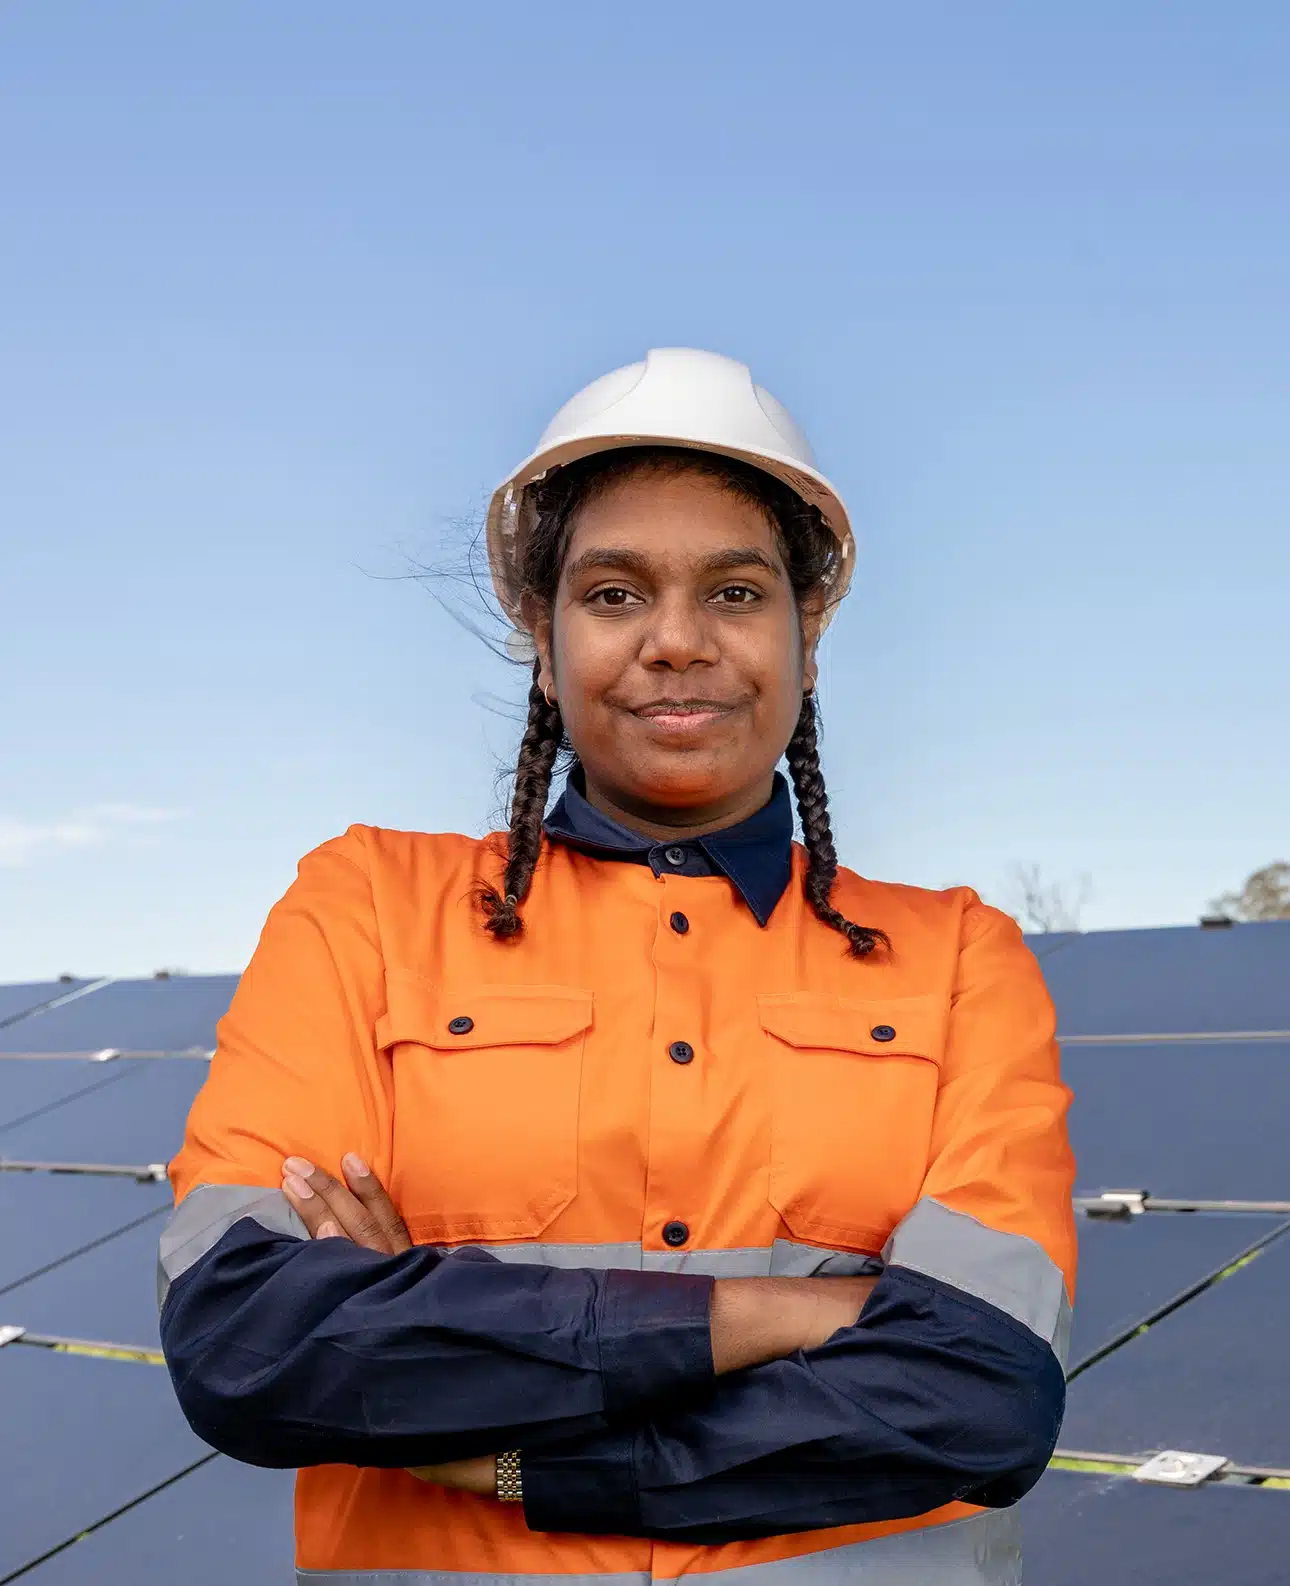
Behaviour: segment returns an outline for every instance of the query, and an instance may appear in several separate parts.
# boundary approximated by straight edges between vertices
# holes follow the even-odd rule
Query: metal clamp
[[[1228,1457],[1165,1449],[1132,1471],[1133,1479],[1147,1483],[1178,1487],[1198,1487],[1227,1468],[1231,1463]]]
[[[1103,1192],[1097,1199],[1083,1202],[1083,1210],[1089,1217],[1110,1218],[1126,1218],[1144,1213],[1149,1195],[1147,1190],[1118,1190]]]

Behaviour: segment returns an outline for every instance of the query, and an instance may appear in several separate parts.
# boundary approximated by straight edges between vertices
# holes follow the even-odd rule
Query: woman
[[[816,643],[850,576],[848,516],[787,413],[732,360],[675,348],[602,378],[568,404],[489,510],[489,553],[499,600],[536,655],[507,833],[484,840],[356,828],[305,858],[243,977],[172,1174],[178,1205],[162,1242],[164,1344],[179,1400],[196,1431],[249,1463],[296,1467],[300,1580],[435,1586],[520,1581],[618,1586],[752,1568],[739,1582],[1016,1582],[1020,1574],[1013,1504],[1042,1472],[1057,1438],[1074,1261],[1071,1176],[1051,1005],[1015,924],[962,887],[941,893],[867,881],[837,865],[816,745]],[[567,739],[576,760],[563,797],[545,814],[556,753]],[[804,842],[795,846],[782,756],[792,777]]]

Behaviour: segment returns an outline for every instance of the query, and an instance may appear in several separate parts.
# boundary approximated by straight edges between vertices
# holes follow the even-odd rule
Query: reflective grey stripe
[[[963,1520],[820,1550],[796,1557],[724,1570],[689,1572],[682,1578],[696,1586],[1021,1586],[1020,1524],[1016,1509],[989,1511]],[[656,1586],[679,1577],[653,1577],[646,1573],[583,1574],[393,1570],[353,1571],[297,1570],[298,1586]]]
[[[837,1275],[842,1277],[881,1273],[883,1263],[873,1256],[833,1251],[777,1238],[770,1246],[680,1251],[644,1251],[640,1243],[562,1244],[535,1242],[479,1245],[503,1261],[571,1268],[580,1267],[679,1272],[724,1277]]]
[[[1062,1273],[1044,1250],[1028,1237],[994,1230],[967,1214],[949,1208],[932,1198],[921,1199],[899,1224],[883,1250],[886,1261],[931,1276],[978,1297],[1022,1323],[1051,1346],[1065,1364],[1063,1353],[1070,1329],[1070,1310]]]
[[[718,1277],[760,1276],[869,1275],[882,1271],[882,1262],[870,1255],[833,1251],[777,1238],[770,1246],[680,1251],[645,1251],[640,1242],[573,1243],[471,1243],[503,1261],[568,1268],[648,1270],[703,1274]],[[248,1216],[272,1232],[305,1239],[308,1232],[281,1192],[258,1186],[201,1185],[193,1189],[168,1220],[160,1242],[159,1301],[163,1302],[169,1285],[207,1252],[237,1220]],[[436,1246],[444,1251],[465,1246]]]
[[[309,1236],[306,1228],[281,1191],[258,1186],[200,1185],[194,1188],[171,1214],[160,1237],[158,1273],[158,1306],[163,1306],[170,1284],[209,1251],[232,1225],[243,1218],[250,1218],[271,1232],[303,1239]]]

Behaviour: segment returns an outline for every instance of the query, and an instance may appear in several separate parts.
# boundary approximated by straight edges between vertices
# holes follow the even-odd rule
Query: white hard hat
[[[510,620],[521,628],[519,568],[524,537],[533,525],[534,512],[528,487],[559,466],[606,450],[643,445],[664,445],[695,449],[739,459],[774,476],[819,510],[841,546],[841,557],[830,592],[830,609],[847,591],[853,570],[854,542],[847,510],[838,493],[817,468],[808,440],[785,408],[765,389],[755,384],[746,365],[721,355],[688,347],[650,350],[644,360],[612,371],[589,384],[557,412],[534,450],[495,491],[486,517],[486,534],[490,568],[497,597]]]

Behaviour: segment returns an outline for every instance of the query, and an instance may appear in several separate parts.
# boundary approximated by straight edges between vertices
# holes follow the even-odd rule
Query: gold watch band
[[[496,1497],[500,1502],[522,1503],[523,1499],[521,1461],[521,1454],[519,1450],[512,1450],[496,1456]]]

